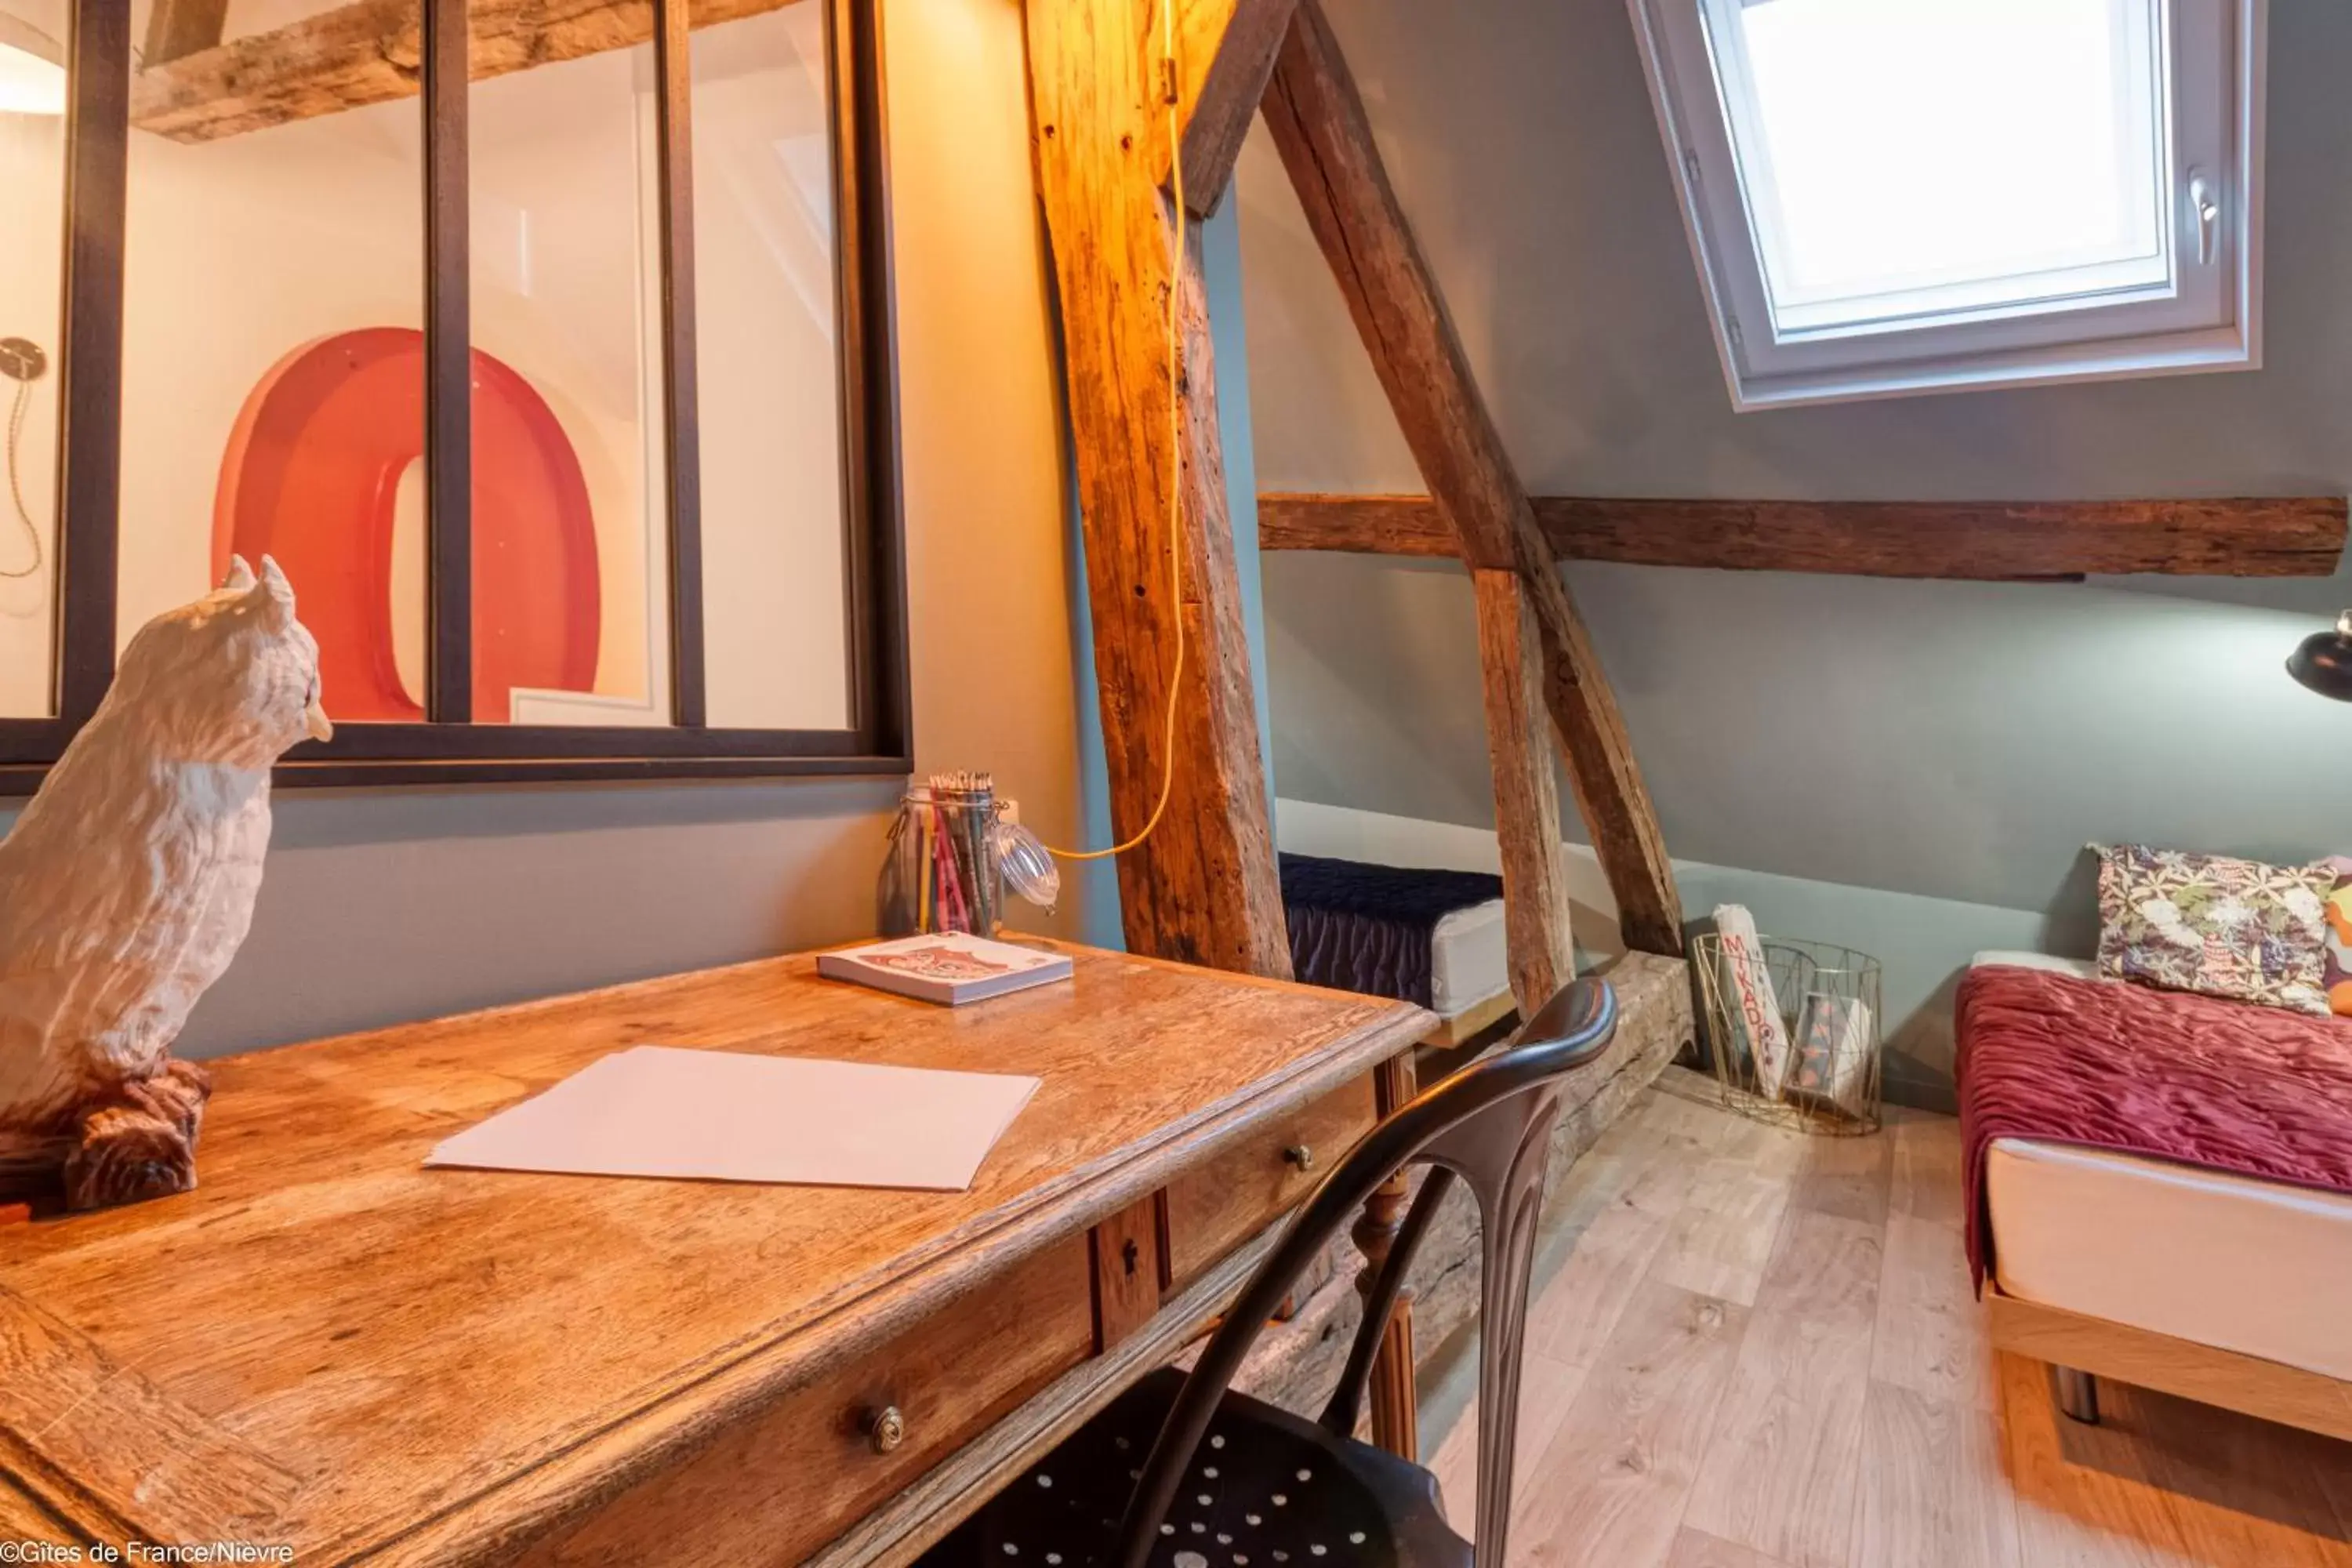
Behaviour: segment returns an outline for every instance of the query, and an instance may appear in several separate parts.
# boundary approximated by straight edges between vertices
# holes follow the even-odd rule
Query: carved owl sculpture
[[[270,834],[270,765],[305,735],[327,739],[315,641],[296,618],[294,591],[267,556],[258,578],[240,558],[221,590],[151,620],[124,649],[110,690],[0,845],[0,1198],[63,1189],[69,1208],[89,1208],[183,1192],[194,1186],[194,1150],[210,1079],[200,1067],[167,1056],[194,1004],[226,968],[247,932]]]

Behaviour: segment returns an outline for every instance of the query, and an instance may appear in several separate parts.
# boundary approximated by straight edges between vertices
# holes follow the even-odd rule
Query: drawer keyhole
[[[1123,1243],[1120,1255],[1126,1274],[1131,1279],[1138,1273],[1139,1262],[1139,1249],[1137,1241],[1130,1237]]]

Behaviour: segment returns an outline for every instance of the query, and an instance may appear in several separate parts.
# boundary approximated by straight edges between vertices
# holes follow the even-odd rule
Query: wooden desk
[[[902,1562],[1005,1478],[1184,1341],[1246,1274],[1265,1224],[1313,1182],[1282,1151],[1308,1142],[1317,1175],[1372,1121],[1371,1074],[1427,1030],[1428,1015],[1404,1005],[1077,950],[1075,982],[950,1012],[817,978],[809,957],[780,959],[219,1061],[195,1193],[139,1207],[0,1228],[0,1539],[287,1543],[299,1563],[619,1565]],[[616,1048],[646,1042],[1037,1074],[1044,1084],[964,1194],[744,1186],[422,1169],[429,1146]],[[900,1418],[897,1446],[871,1429],[885,1410]]]

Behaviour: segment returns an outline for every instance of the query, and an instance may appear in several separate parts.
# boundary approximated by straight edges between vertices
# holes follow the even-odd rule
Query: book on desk
[[[953,1006],[1069,979],[1075,971],[1067,954],[1041,951],[960,932],[917,935],[819,954],[818,973],[928,1002]]]

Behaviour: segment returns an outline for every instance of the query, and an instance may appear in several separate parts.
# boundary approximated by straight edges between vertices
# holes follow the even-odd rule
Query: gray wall
[[[1463,8],[1365,0],[1333,12],[1398,184],[1522,475],[1536,492],[1830,499],[2039,498],[2344,492],[2352,471],[2352,126],[2339,88],[2352,58],[2352,8],[2298,4],[2272,9],[2265,366],[2262,371],[1735,415],[1729,407],[1623,7],[1607,1],[1499,0]],[[1929,584],[1587,565],[1570,568],[1678,858],[1827,888],[1786,906],[1815,935],[1900,951],[1905,995],[1939,996],[1988,922],[1951,917],[1948,905],[2027,914],[2053,950],[2083,952],[2095,927],[2080,847],[2121,838],[2290,859],[2352,847],[2352,711],[2302,693],[2278,669],[2293,643],[2352,598],[2352,576],[2298,584],[2115,578],[2080,586]],[[1491,821],[1469,593],[1456,569],[1357,557],[1272,555],[1265,567],[1276,763],[1286,796],[1460,823]],[[1244,158],[1241,192],[1260,488],[1360,490],[1423,488],[1263,132]]]

